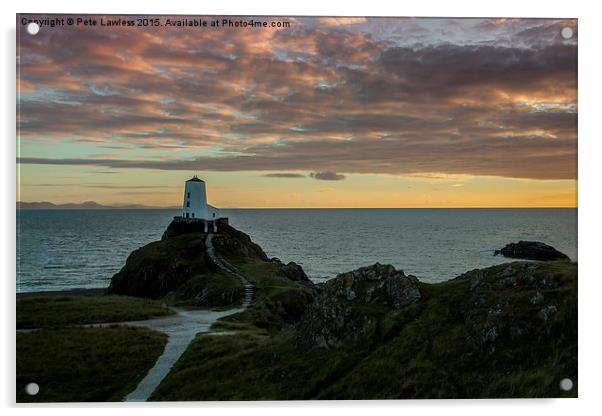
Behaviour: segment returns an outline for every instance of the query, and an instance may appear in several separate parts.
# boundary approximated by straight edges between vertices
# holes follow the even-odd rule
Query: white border
[[[599,76],[601,65],[599,42],[602,38],[599,9],[594,2],[505,0],[496,3],[479,1],[438,1],[398,2],[379,0],[352,3],[345,1],[303,0],[299,2],[231,0],[197,2],[104,0],[98,3],[84,2],[30,0],[14,4],[2,3],[3,38],[2,77],[5,92],[1,112],[4,127],[2,176],[4,194],[0,228],[3,232],[0,263],[2,267],[4,340],[1,344],[3,362],[0,389],[1,402],[9,411],[29,414],[38,411],[51,415],[80,414],[83,406],[90,415],[112,412],[120,414],[143,410],[147,415],[165,415],[169,407],[179,414],[211,414],[280,415],[286,411],[286,416],[343,412],[350,415],[363,415],[373,409],[381,414],[399,414],[492,415],[541,412],[547,415],[587,414],[596,413],[602,408],[599,397],[601,351],[599,318],[602,292],[600,267],[596,260],[599,250],[601,201],[600,192],[600,130],[599,101],[602,97]],[[305,15],[491,17],[556,17],[579,18],[579,257],[580,261],[579,322],[579,400],[510,400],[359,402],[272,402],[145,404],[124,407],[118,404],[60,405],[14,408],[14,368],[15,218],[15,23],[16,13],[65,13],[200,14]]]

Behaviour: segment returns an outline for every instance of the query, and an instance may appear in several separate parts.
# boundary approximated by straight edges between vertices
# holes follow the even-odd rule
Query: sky
[[[254,17],[258,21],[290,23],[286,28],[194,27],[43,27],[36,36],[29,35],[18,21],[17,70],[17,200],[61,203],[92,201],[110,205],[141,204],[152,206],[180,206],[184,181],[195,174],[206,180],[209,203],[222,207],[577,207],[577,20],[536,19],[337,18],[327,17]],[[560,31],[572,27],[573,37],[565,40]],[[209,22],[223,17],[196,17]],[[106,21],[116,16],[96,16]]]

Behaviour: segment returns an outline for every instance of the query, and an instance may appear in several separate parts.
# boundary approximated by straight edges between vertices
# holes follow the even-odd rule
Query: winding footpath
[[[215,253],[212,240],[214,235],[209,233],[206,238],[206,252],[215,264],[225,271],[239,278],[245,289],[245,296],[240,307],[224,311],[191,310],[177,309],[175,315],[150,320],[123,322],[119,324],[147,327],[168,334],[168,340],[163,352],[155,364],[136,388],[123,399],[127,402],[145,402],[169,373],[171,369],[185,351],[198,333],[209,332],[212,324],[220,318],[244,311],[252,302],[254,287],[244,275],[240,273],[237,269]]]
[[[205,245],[206,247],[207,253],[215,264],[223,270],[233,275],[238,278],[245,289],[245,296],[242,303],[241,307],[244,311],[250,304],[252,300],[254,287],[244,275],[242,274],[233,266],[224,259],[216,255],[215,252],[212,240],[213,236],[210,232],[207,236]]]

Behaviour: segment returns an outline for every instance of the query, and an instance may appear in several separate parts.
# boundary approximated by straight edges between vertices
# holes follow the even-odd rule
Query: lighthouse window
[[[215,213],[213,213],[213,217],[215,217]]]
[[[190,198],[190,192],[187,193],[187,198]]]
[[[194,218],[195,216],[194,212],[193,214],[192,212],[191,217]]]
[[[191,202],[187,201],[186,206],[189,207],[190,207],[190,203]]]

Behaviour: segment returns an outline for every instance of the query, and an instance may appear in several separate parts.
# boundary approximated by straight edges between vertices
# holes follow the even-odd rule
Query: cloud
[[[34,187],[41,187],[45,188],[52,187],[62,188],[69,187],[83,187],[87,188],[110,189],[174,189],[178,189],[173,186],[145,185],[117,185],[113,184],[91,183],[34,183],[32,184],[26,184],[27,186]]]
[[[334,181],[343,180],[345,179],[345,175],[330,171],[324,171],[320,172],[316,172],[310,173],[310,177],[319,180]]]
[[[538,179],[577,179],[577,20],[521,19],[406,19],[342,18],[323,23],[317,18],[298,18],[290,30],[239,31],[226,29],[210,32],[163,28],[121,28],[117,31],[99,27],[83,30],[73,27],[47,28],[34,37],[22,35],[19,50],[21,96],[18,105],[18,133],[24,149],[20,164],[79,165],[118,169],[196,170],[273,172],[268,177],[289,177],[288,171],[315,171],[314,179],[335,180],[345,177],[334,172],[407,175],[481,175]],[[74,158],[68,148],[74,144],[97,156],[93,158]],[[573,27],[576,34],[570,42],[558,38],[558,30],[566,25]],[[54,146],[53,158],[48,157],[41,146]],[[99,149],[120,149],[118,154],[99,154]]]
[[[320,23],[326,25],[332,26],[349,25],[358,24],[367,22],[367,19],[364,17],[324,17],[319,19]]]
[[[295,173],[270,173],[262,175],[263,177],[276,178],[303,178],[307,177],[303,174]]]

